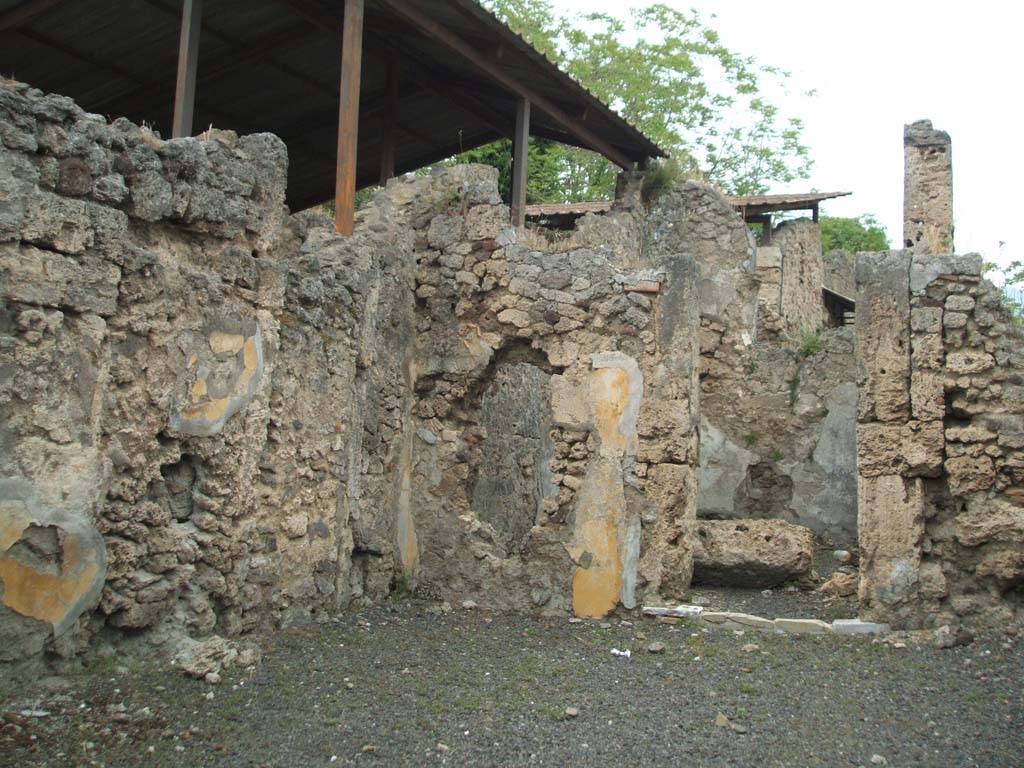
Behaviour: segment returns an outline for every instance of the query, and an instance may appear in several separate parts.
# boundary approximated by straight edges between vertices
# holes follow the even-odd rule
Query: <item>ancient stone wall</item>
[[[2,660],[36,657],[42,648],[67,655],[94,636],[118,629],[142,631],[156,643],[183,635],[236,634],[259,626],[309,618],[366,592],[383,596],[390,586],[394,542],[383,486],[395,444],[388,439],[402,413],[402,342],[412,335],[412,241],[384,221],[367,222],[350,241],[301,219],[288,219],[283,203],[287,165],[285,146],[273,136],[218,133],[199,139],[164,141],[138,126],[84,113],[68,99],[10,84],[0,89],[0,293],[0,559]]]
[[[821,350],[805,355],[791,345],[759,341],[749,349],[735,369],[719,369],[717,378],[703,381],[702,418],[698,516],[707,519],[780,519],[806,526],[839,546],[850,547],[856,543],[856,377],[853,329],[838,328],[821,332]]]
[[[842,250],[833,250],[824,255],[823,262],[824,277],[823,286],[844,297],[853,298],[856,293],[855,274],[855,255]]]
[[[783,221],[772,233],[771,244],[757,248],[757,274],[761,282],[758,300],[759,338],[768,341],[799,341],[804,333],[814,333],[825,323],[825,313],[821,290],[825,282],[824,262],[821,252],[820,226],[807,218]]]
[[[933,129],[931,121],[921,120],[904,127],[905,177],[904,204],[904,247],[921,254],[946,254],[954,251],[953,235],[952,168],[951,140],[946,132]]]
[[[723,196],[711,187],[693,182],[684,182],[666,193],[648,218],[645,245],[649,251],[686,253],[692,256],[700,267],[699,287],[701,376],[705,376],[720,364],[729,365],[729,359],[751,344],[757,336],[757,320],[756,301],[759,285],[756,275],[756,248],[752,234]]]
[[[356,236],[343,239],[315,215],[288,216],[284,203],[286,147],[274,136],[213,132],[197,139],[163,140],[144,128],[83,113],[72,101],[13,84],[0,88],[0,539],[0,662],[38,659],[42,651],[68,656],[87,645],[139,637],[170,651],[187,636],[232,635],[310,619],[410,586],[446,599],[485,599],[493,607],[600,615],[649,595],[681,599],[693,572],[688,530],[696,512],[698,326],[697,267],[682,243],[657,231],[689,216],[672,194],[647,211],[624,207],[581,228],[575,244],[547,253],[517,243],[491,169],[471,166],[393,182],[357,215]]]
[[[790,339],[800,339],[803,334],[816,332],[824,323],[825,314],[821,290],[824,282],[824,275],[820,229],[817,223],[808,219],[796,219],[783,222],[773,232],[773,242],[782,252],[781,316],[784,336]]]
[[[641,253],[631,232],[650,232],[651,221],[617,210],[625,236],[599,238],[603,244],[549,252],[518,243],[496,194],[496,180],[489,169],[478,168],[392,182],[386,195],[440,201],[431,214],[409,218],[416,232],[417,330],[414,370],[416,436],[404,470],[413,500],[411,519],[420,551],[417,590],[437,597],[484,600],[493,607],[599,616],[621,604],[633,608],[644,595],[681,597],[689,583],[693,562],[685,532],[695,516],[697,447],[697,272],[693,259],[672,242],[646,237]],[[678,220],[675,198],[667,195],[650,218]],[[589,232],[608,222],[590,222],[574,243],[587,242]]]
[[[774,230],[773,245],[756,248],[742,219],[720,197],[718,206],[708,202],[716,193],[698,185],[690,185],[677,192],[700,216],[677,234],[698,257],[702,275],[701,290],[714,299],[719,280],[728,280],[732,288],[725,313],[701,297],[701,447],[698,511],[703,519],[741,519],[774,518],[799,523],[841,545],[852,545],[856,539],[855,442],[855,377],[852,332],[843,329],[821,333],[821,350],[798,351],[803,330],[817,331],[823,323],[824,310],[821,295],[823,272],[818,225],[808,220],[788,221]]]
[[[858,298],[857,317],[858,358],[862,371],[858,417],[859,523],[861,554],[860,598],[863,616],[910,628],[948,624],[1006,625],[1020,620],[1024,579],[1024,435],[1024,335],[1002,302],[999,291],[981,278],[982,260],[976,256],[929,256],[903,251],[860,255],[857,267]]]

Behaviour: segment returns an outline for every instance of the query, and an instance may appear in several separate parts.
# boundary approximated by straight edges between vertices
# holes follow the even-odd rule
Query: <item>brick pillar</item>
[[[933,129],[930,120],[920,120],[904,127],[905,165],[904,228],[904,246],[920,255],[950,254],[954,252],[953,229],[951,140],[946,132]]]

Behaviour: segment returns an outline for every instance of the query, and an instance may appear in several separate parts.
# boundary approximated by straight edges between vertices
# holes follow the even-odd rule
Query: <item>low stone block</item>
[[[897,474],[912,476],[935,476],[940,472],[942,465],[944,441],[942,421],[914,421],[903,425],[870,423],[859,425],[857,429],[858,469],[863,478]]]
[[[866,621],[859,619],[837,619],[832,622],[832,629],[835,634],[846,635],[870,635],[883,634],[889,632],[890,628],[889,624]]]
[[[944,383],[939,373],[920,371],[913,375],[911,382],[912,413],[915,419],[923,421],[938,421],[943,419],[945,415]]]
[[[712,627],[721,629],[742,630],[756,629],[762,630],[774,629],[774,621],[751,614],[732,612],[711,612],[705,611],[700,616],[700,620],[705,624]]]
[[[795,619],[779,618],[774,621],[774,627],[779,630],[789,634],[831,634],[833,630],[831,625],[823,621],[810,619]]]
[[[761,587],[774,587],[788,580],[810,574],[814,545],[813,533],[807,528],[779,520],[708,521],[697,523],[694,539],[694,583],[728,586]]]
[[[941,308],[937,307],[917,307],[911,310],[911,329],[916,333],[941,333],[943,312]]]
[[[643,615],[654,616],[665,616],[683,618],[690,618],[699,617],[705,610],[702,606],[682,604],[672,607],[644,606],[642,610]]]
[[[945,469],[949,479],[950,490],[955,494],[962,494],[974,491],[985,491],[991,487],[995,479],[995,471],[991,458],[983,455],[978,457],[964,456],[947,459],[945,463]]]

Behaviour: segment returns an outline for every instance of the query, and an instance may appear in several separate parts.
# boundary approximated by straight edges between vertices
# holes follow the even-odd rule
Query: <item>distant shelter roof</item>
[[[850,192],[838,192],[766,195],[726,196],[728,202],[747,219],[771,213],[795,210],[812,210],[816,221],[819,206],[822,201],[850,195]]]
[[[816,221],[820,202],[852,194],[848,192],[830,192],[828,193],[817,193],[739,196],[725,196],[726,201],[747,220],[762,220],[767,213],[795,210],[812,210]],[[535,221],[554,223],[557,229],[569,225],[577,219],[589,213],[604,213],[610,211],[614,203],[610,201],[590,201],[576,203],[527,205],[526,210],[527,218]]]

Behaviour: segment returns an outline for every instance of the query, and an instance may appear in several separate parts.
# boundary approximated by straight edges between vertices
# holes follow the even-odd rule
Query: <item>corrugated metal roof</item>
[[[200,42],[195,131],[214,125],[244,133],[270,130],[286,141],[290,154],[289,203],[296,209],[332,198],[334,189],[342,4],[334,0],[206,0]],[[166,136],[170,134],[181,15],[181,0],[0,0],[0,72],[45,90],[72,96],[87,110],[148,123]],[[400,79],[396,173],[406,172],[512,134],[519,96],[378,0],[366,0],[357,183],[361,187],[378,182],[384,119],[385,74],[390,59],[398,63]],[[482,55],[505,76],[527,86],[621,154],[636,162],[665,152],[473,0],[405,0]],[[532,134],[583,147],[586,143],[534,104]]]

